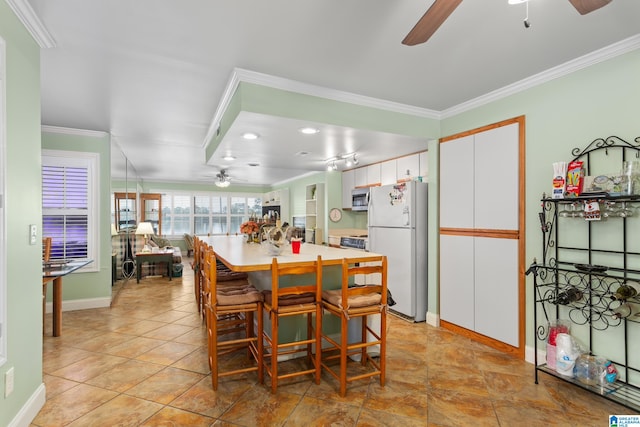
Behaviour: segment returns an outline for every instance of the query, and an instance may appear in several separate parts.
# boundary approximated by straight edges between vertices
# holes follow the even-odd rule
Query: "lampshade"
[[[144,235],[148,236],[149,235],[153,235],[155,232],[151,223],[149,222],[140,222],[138,226],[135,233],[137,235]]]
[[[117,235],[117,230],[115,224],[112,223],[111,226],[111,235],[113,236]]]

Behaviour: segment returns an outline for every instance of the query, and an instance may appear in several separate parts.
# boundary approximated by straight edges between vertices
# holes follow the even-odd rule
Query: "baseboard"
[[[46,402],[46,391],[44,383],[41,383],[38,387],[9,424],[8,427],[29,427]]]
[[[72,300],[67,300],[62,302],[62,312],[89,309],[110,307],[111,303],[111,297],[102,297],[100,298],[95,298]],[[46,313],[52,313],[52,302],[47,302],[45,309]]]
[[[427,312],[426,315],[426,323],[430,325],[435,327],[439,327],[440,323],[440,319],[438,314],[429,312]]]
[[[525,361],[526,361],[532,364],[535,364],[535,352],[534,348],[530,346],[526,346],[525,349]],[[537,359],[539,363],[546,363],[546,351],[542,349],[538,348],[537,355],[538,353],[538,357]]]

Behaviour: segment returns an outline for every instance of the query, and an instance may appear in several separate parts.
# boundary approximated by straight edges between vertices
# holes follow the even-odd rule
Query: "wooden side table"
[[[167,262],[167,274],[170,280],[172,280],[173,270],[173,250],[165,250],[167,251],[155,252],[148,252],[136,253],[136,271],[137,283],[139,283],[142,273],[142,264],[146,262],[151,263]]]

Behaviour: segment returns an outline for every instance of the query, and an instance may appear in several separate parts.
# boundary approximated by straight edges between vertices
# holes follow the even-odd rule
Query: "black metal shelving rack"
[[[640,354],[631,352],[628,345],[630,330],[640,331],[640,315],[621,318],[614,317],[613,313],[622,302],[611,297],[621,284],[631,281],[640,283],[640,252],[631,251],[628,239],[631,233],[640,238],[640,195],[613,196],[607,193],[582,195],[576,198],[553,199],[543,195],[541,202],[542,208],[539,214],[542,233],[543,252],[541,263],[534,260],[526,274],[533,274],[534,322],[534,334],[535,381],[537,385],[539,372],[544,372],[634,410],[640,411]],[[538,360],[538,344],[548,339],[550,321],[568,317],[572,324],[588,328],[587,349],[592,355],[597,333],[612,328],[623,328],[624,343],[620,343],[622,356],[617,360],[612,360],[620,375],[616,382],[602,385],[587,385],[574,378],[565,377]],[[599,155],[620,157],[621,162],[640,158],[640,136],[630,143],[612,135],[605,139],[596,139],[584,149],[573,149],[574,160],[583,160],[587,176]],[[614,205],[621,206],[616,215],[606,218],[606,222],[613,222],[621,240],[620,247],[614,250],[600,247],[595,239],[599,231],[600,221],[588,221],[579,215],[579,210],[572,211],[566,208],[595,200],[603,207]],[[557,303],[558,295],[569,286],[578,289],[583,295],[578,300],[565,305]],[[572,232],[586,232],[586,244],[568,244],[563,228],[572,221]],[[595,260],[604,256],[615,260],[612,266],[594,265]],[[640,313],[640,295],[625,301]],[[628,229],[632,223],[637,230]]]

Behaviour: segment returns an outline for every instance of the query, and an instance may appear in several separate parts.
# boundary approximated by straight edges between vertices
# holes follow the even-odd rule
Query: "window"
[[[51,259],[93,259],[92,270],[98,270],[97,255],[97,198],[93,196],[98,193],[96,178],[97,174],[98,154],[90,153],[43,150],[42,163],[42,192],[43,214],[42,237],[52,237]]]
[[[236,195],[215,193],[190,195],[192,194],[177,193],[171,194],[158,189],[152,191],[163,193],[162,204],[162,212],[163,234],[174,236],[180,236],[185,233],[201,235],[213,234],[218,235],[239,232],[240,224],[252,216],[261,217],[261,196]]]

